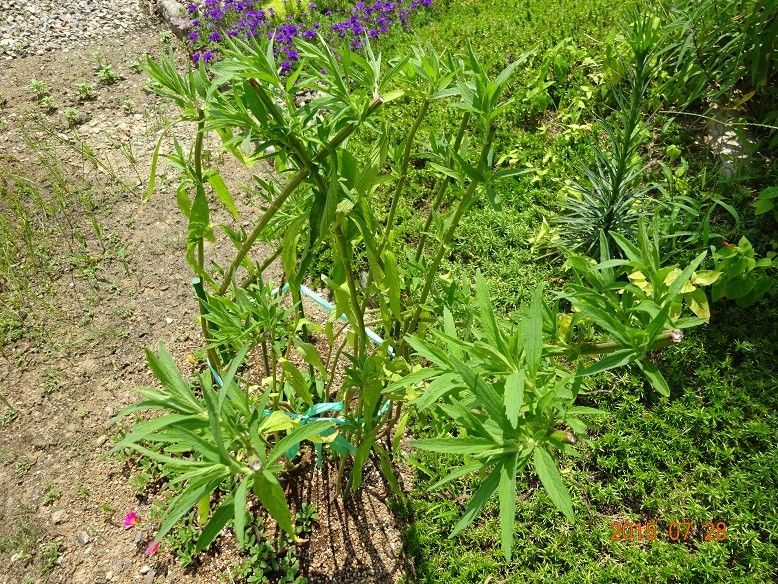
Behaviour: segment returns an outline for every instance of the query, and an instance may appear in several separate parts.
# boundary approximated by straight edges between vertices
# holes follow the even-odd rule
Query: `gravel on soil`
[[[101,38],[124,35],[148,26],[149,21],[147,3],[143,0],[0,0],[0,57],[7,60],[32,55],[42,55],[50,51],[69,51],[75,48],[87,46]]]

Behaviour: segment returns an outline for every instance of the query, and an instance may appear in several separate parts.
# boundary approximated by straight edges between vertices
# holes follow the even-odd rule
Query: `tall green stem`
[[[355,333],[354,358],[358,360],[366,349],[367,340],[363,316],[357,295],[356,280],[354,276],[348,252],[346,239],[341,226],[337,225],[335,232],[335,238],[344,266],[352,311],[357,322],[351,325],[356,327]],[[353,400],[355,387],[349,384],[343,398],[344,406],[343,415],[347,417],[351,409],[351,401]],[[342,457],[339,463],[336,488],[341,488],[345,470],[346,457]],[[358,400],[357,412],[361,414],[361,394]]]
[[[421,232],[415,255],[415,261],[418,262],[422,255],[426,243],[427,235],[431,226],[433,219],[441,204],[448,186],[451,180],[450,176],[445,176],[436,186],[433,190],[435,194],[431,208]],[[465,112],[457,132],[454,143],[452,148],[454,152],[458,152],[470,119],[470,112]],[[449,166],[453,161],[453,157],[449,157]]]
[[[215,348],[211,346],[212,337],[210,332],[209,323],[206,317],[207,311],[206,307],[207,299],[202,283],[205,276],[204,261],[204,238],[200,237],[196,242],[197,256],[196,272],[198,277],[193,282],[197,293],[200,312],[201,329],[205,343],[208,347],[207,352],[208,358],[213,367],[221,368],[221,361]],[[205,118],[204,112],[201,108],[198,112],[197,132],[194,147],[194,162],[195,186],[200,196],[205,196],[202,167],[202,152],[204,136]]]
[[[398,204],[408,178],[408,170],[413,143],[417,132],[428,111],[430,102],[428,98],[425,98],[410,130],[407,137],[401,161],[400,176],[394,191],[386,224],[383,237],[378,249],[379,258],[388,241],[391,231],[393,227]]]
[[[460,201],[443,236],[433,260],[428,268],[426,277],[419,301],[412,317],[403,330],[403,335],[413,331],[417,325],[425,302],[430,292],[444,255],[466,210],[471,205],[480,182],[472,179],[467,191]],[[486,161],[494,136],[495,130],[493,125],[487,133],[479,158],[478,168],[482,173],[485,169]]]
[[[326,188],[310,155],[310,153],[303,143],[290,131],[284,130],[286,141],[296,160],[299,166],[306,167],[313,176],[322,195],[326,192]],[[266,88],[256,81],[252,79],[250,83],[272,117],[282,129],[286,126],[282,110],[277,105],[269,94]]]
[[[199,195],[205,196],[203,181],[202,164],[202,151],[204,136],[204,131],[205,119],[204,112],[201,108],[198,112],[197,132],[194,147],[194,163],[195,185]],[[202,237],[197,240],[197,275],[204,278],[204,242]]]
[[[365,349],[367,340],[364,321],[364,316],[362,312],[357,294],[356,279],[353,272],[351,259],[349,256],[346,239],[341,226],[337,225],[335,232],[335,237],[342,259],[346,275],[347,284],[349,292],[351,307],[357,322],[355,323],[357,328],[355,332],[355,357],[359,357]],[[345,407],[348,408],[348,402]]]
[[[265,211],[241,246],[236,256],[227,270],[221,285],[218,290],[218,294],[222,295],[226,292],[234,278],[235,273],[262,232],[287,199],[300,185],[306,179],[310,173],[309,167],[304,167],[299,170],[289,182],[284,189]],[[340,145],[356,128],[358,122],[354,121],[340,130],[325,147],[320,150],[314,159],[317,163],[323,161],[329,153]],[[380,96],[372,101],[365,112],[365,116],[369,115],[384,102]]]

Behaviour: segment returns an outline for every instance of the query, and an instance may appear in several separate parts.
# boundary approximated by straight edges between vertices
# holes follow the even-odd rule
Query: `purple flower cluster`
[[[330,34],[349,40],[352,47],[356,49],[361,47],[365,38],[373,39],[388,32],[397,22],[406,27],[412,11],[431,6],[432,0],[375,0],[372,4],[359,0],[350,10],[339,15],[330,10],[319,10],[314,2],[309,3],[308,10],[293,15],[289,12],[284,19],[277,17],[272,8],[262,8],[268,1],[246,0],[203,0],[186,7],[193,22],[188,38],[193,49],[192,58],[194,63],[209,62],[215,59],[218,53],[218,45],[227,37],[252,37],[263,35],[274,39],[275,52],[282,72],[288,72],[299,58],[294,39],[312,40],[319,34]]]
[[[428,8],[431,4],[431,0],[415,0],[405,1],[401,0],[391,1],[377,0],[370,5],[360,0],[354,6],[348,19],[331,25],[331,29],[337,33],[341,38],[351,38],[350,44],[354,48],[360,48],[366,35],[371,40],[389,31],[392,24],[398,21],[403,25],[407,25],[411,11],[415,10],[421,7]]]

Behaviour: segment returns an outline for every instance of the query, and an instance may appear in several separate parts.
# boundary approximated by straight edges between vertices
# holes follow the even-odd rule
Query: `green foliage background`
[[[570,488],[579,522],[570,527],[536,482],[519,482],[514,560],[506,567],[497,543],[499,529],[496,503],[469,528],[453,539],[447,539],[476,485],[457,482],[436,493],[427,489],[455,466],[455,460],[424,453],[415,454],[416,479],[408,528],[408,550],[416,560],[416,574],[409,580],[423,582],[600,582],[769,582],[778,578],[778,517],[775,506],[778,477],[778,394],[776,308],[774,292],[749,310],[722,302],[716,303],[711,324],[689,333],[681,346],[663,352],[658,358],[672,390],[670,400],[653,395],[637,374],[605,374],[587,404],[613,413],[597,423],[582,458],[562,460],[563,477]],[[562,275],[561,263],[532,249],[528,241],[536,233],[541,219],[559,213],[565,179],[578,173],[576,165],[590,159],[591,130],[565,130],[564,123],[586,124],[609,113],[595,74],[602,73],[623,11],[637,2],[533,0],[442,3],[410,32],[391,36],[381,48],[392,55],[414,39],[442,48],[472,44],[481,55],[491,55],[498,66],[535,48],[529,62],[542,67],[544,53],[559,62],[548,70],[550,103],[541,108],[531,97],[533,79],[526,69],[518,74],[512,91],[530,96],[519,101],[498,132],[498,143],[515,153],[514,165],[533,165],[541,171],[501,185],[499,211],[483,203],[467,215],[459,231],[449,268],[470,277],[480,269],[488,279],[495,301],[509,315],[539,281],[557,282]],[[716,230],[732,242],[744,233],[766,252],[775,236],[775,223],[754,216],[749,204],[754,192],[775,182],[777,168],[762,165],[731,179],[719,174],[708,151],[694,144],[695,125],[660,113],[652,121],[651,149],[660,154],[671,143],[681,147],[688,170],[682,180],[700,201],[719,197],[737,207],[742,217],[739,225],[723,212],[712,215]],[[612,521],[657,522],[659,535],[655,542],[612,542]],[[691,521],[696,527],[686,543],[670,543],[666,533],[670,521]],[[729,525],[727,542],[703,542],[705,521],[724,521]],[[401,208],[399,227],[412,239],[420,226],[413,208]],[[424,436],[425,420],[417,420],[415,432]],[[430,124],[446,124],[432,114]]]

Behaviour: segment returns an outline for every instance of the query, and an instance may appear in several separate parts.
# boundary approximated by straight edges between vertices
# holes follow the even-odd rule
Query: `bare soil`
[[[106,456],[117,428],[110,421],[119,410],[136,401],[135,387],[155,383],[144,362],[143,349],[164,342],[184,369],[187,356],[201,347],[196,302],[184,256],[186,229],[173,197],[172,172],[160,180],[158,192],[150,202],[143,201],[152,150],[159,132],[175,115],[168,105],[143,91],[144,77],[132,65],[143,53],[158,54],[164,47],[159,30],[149,29],[121,39],[105,39],[93,47],[9,61],[0,77],[0,92],[6,103],[0,110],[0,164],[47,189],[48,171],[25,140],[52,147],[66,177],[92,190],[101,231],[84,244],[95,260],[91,270],[72,268],[55,273],[47,297],[33,302],[22,337],[0,348],[5,395],[19,414],[0,429],[0,584],[43,582],[91,583],[112,582],[232,582],[230,570],[235,554],[211,552],[193,570],[185,571],[164,547],[150,559],[143,552],[156,527],[147,520],[153,498],[137,492],[129,482],[137,470],[131,463]],[[391,497],[374,469],[368,474],[365,487],[347,501],[333,497],[331,468],[309,469],[289,478],[288,490],[297,498],[315,503],[320,517],[301,560],[311,582],[396,582],[405,571],[400,526],[386,504]],[[123,77],[114,85],[99,85],[96,99],[79,103],[73,86],[80,80],[94,81],[97,50]],[[27,87],[33,77],[50,84],[59,111],[43,114]],[[71,131],[61,115],[64,105],[75,105],[86,120]],[[137,511],[143,521],[133,530],[122,529],[122,516],[130,510]],[[236,169],[227,182],[242,179]],[[181,139],[187,141],[187,128],[181,128]],[[25,119],[32,112],[38,122]]]

